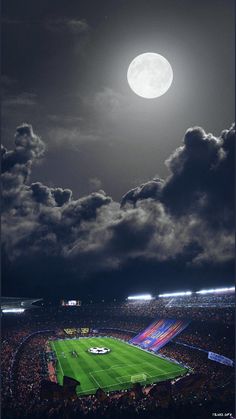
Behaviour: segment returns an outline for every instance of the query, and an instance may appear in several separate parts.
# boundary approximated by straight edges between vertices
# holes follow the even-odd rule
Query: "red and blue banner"
[[[189,322],[183,320],[167,319],[162,319],[156,321],[149,326],[139,334],[132,339],[130,343],[137,345],[144,349],[152,350],[152,351],[156,352],[160,349],[180,333],[188,326]]]

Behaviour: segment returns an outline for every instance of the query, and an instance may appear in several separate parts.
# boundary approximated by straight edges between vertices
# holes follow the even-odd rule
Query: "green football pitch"
[[[52,349],[56,355],[58,361],[56,370],[58,383],[62,384],[64,375],[78,380],[80,383],[76,390],[78,395],[83,395],[94,394],[99,387],[106,391],[112,391],[131,388],[133,386],[133,382],[137,381],[143,384],[148,384],[174,378],[185,374],[188,370],[177,364],[169,361],[119,340],[109,337],[93,337],[91,338],[86,338],[62,340],[58,340],[50,343]],[[106,354],[92,354],[87,351],[92,347],[105,347],[110,349],[110,352]],[[77,351],[78,357],[72,355],[71,351]]]

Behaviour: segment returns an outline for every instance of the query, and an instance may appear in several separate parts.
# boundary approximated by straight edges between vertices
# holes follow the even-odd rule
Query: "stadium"
[[[50,304],[39,299],[2,298],[1,307],[2,325],[2,412],[4,419],[23,418],[137,418],[207,418],[221,414],[225,417],[234,418],[234,325],[235,291],[234,287],[192,291],[173,292],[154,296],[148,295],[133,295],[122,301],[89,303],[77,300],[64,300],[59,303]]]

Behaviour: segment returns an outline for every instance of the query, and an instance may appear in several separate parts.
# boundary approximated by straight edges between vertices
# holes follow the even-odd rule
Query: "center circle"
[[[88,349],[88,352],[92,354],[101,355],[106,354],[110,352],[110,349],[105,347],[92,347]]]

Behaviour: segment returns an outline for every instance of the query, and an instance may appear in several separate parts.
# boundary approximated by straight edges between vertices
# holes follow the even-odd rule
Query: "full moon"
[[[127,78],[130,88],[138,95],[144,98],[153,99],[161,96],[167,92],[170,87],[172,83],[173,77],[173,73],[172,68],[169,62],[161,55],[156,53],[152,53],[148,52],[140,55],[133,59],[129,66],[127,74]]]

